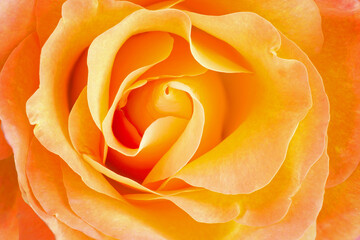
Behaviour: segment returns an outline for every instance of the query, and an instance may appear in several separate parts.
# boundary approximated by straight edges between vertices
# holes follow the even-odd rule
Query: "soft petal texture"
[[[204,124],[205,120],[205,116],[203,107],[192,90],[186,85],[175,81],[168,83],[168,87],[171,88],[186,92],[192,97],[193,105],[193,112],[192,116],[183,132],[174,144],[169,150],[157,163],[148,175],[144,181],[144,184],[151,182],[154,182],[162,180],[171,176],[183,167],[192,157],[195,153],[199,146],[203,132]]]
[[[31,96],[38,86],[38,70],[40,50],[37,38],[35,34],[32,34],[22,41],[14,50],[8,59],[1,72],[0,77],[0,117],[5,136],[13,150],[16,168],[18,175],[18,180],[22,190],[26,193],[30,191],[26,177],[25,170],[25,166],[28,148],[32,134],[32,129],[27,118],[25,111],[25,106],[27,99]],[[18,71],[19,67],[23,71]]]
[[[115,202],[111,199],[102,194],[102,196],[84,186],[80,179],[66,166],[62,164],[62,169],[65,187],[66,187],[69,203],[74,212],[86,221],[91,223],[91,224],[102,232],[112,237],[119,239],[149,239],[153,238],[162,239],[166,239],[151,228],[151,225],[144,222],[141,215],[136,217],[136,212],[132,209],[130,205],[124,202]]]
[[[299,240],[315,240],[316,238],[317,233],[316,228],[316,223],[313,224],[306,230],[304,234]]]
[[[19,234],[19,230],[18,221],[16,215],[18,211],[18,207],[17,203],[20,195],[18,186],[16,178],[16,173],[14,165],[13,158],[9,158],[0,160],[0,191],[2,198],[0,202],[0,239],[6,239],[5,237],[12,239],[18,239]]]
[[[121,46],[130,36],[140,33],[150,31],[166,31],[184,35],[184,28],[187,28],[189,23],[184,14],[178,11],[166,11],[152,12],[143,10],[139,10],[131,15],[109,30],[100,36],[93,42],[89,51],[89,72],[88,99],[91,113],[99,129],[103,129],[100,126],[106,115],[109,103],[108,93],[111,69],[112,63],[113,63],[117,52]],[[119,89],[116,103],[122,95],[122,90],[127,85],[121,84],[124,86]],[[103,60],[101,65],[95,60],[99,57]],[[108,50],[103,52],[104,45]],[[99,51],[100,56],[98,56],[97,51]],[[163,20],[167,18],[167,22]],[[138,70],[139,69],[134,69],[131,71]],[[169,53],[164,55],[170,54],[171,48]],[[159,62],[158,60],[153,63]],[[146,67],[149,63],[145,65]]]
[[[284,219],[277,223],[266,227],[254,230],[248,229],[249,233],[244,232],[243,236],[240,234],[245,239],[262,239],[266,240],[279,239],[289,240],[294,239],[299,239],[304,234],[306,230],[314,224],[322,206],[324,191],[325,193],[325,185],[328,174],[328,167],[329,161],[328,157],[325,153],[313,166],[310,170],[301,186],[300,190],[296,193],[292,199],[292,205]]]
[[[19,223],[19,240],[51,240],[56,238],[53,233],[45,223],[39,217],[29,205],[19,196],[19,207],[18,211],[17,216]]]
[[[11,148],[8,144],[3,133],[1,126],[1,120],[0,122],[0,160],[8,158],[12,153],[12,149]]]
[[[1,24],[0,29],[0,39],[4,39],[3,40],[0,46],[0,70],[1,70],[7,58],[13,49],[27,36],[35,29],[35,18],[33,13],[35,2],[35,0],[22,0],[18,1],[6,0],[2,0],[0,3],[0,20]]]
[[[69,114],[67,107],[67,79],[72,68],[82,52],[88,47],[93,39],[102,32],[124,18],[130,13],[139,8],[131,3],[121,1],[121,2],[110,0],[99,3],[90,0],[86,1],[70,0],[63,5],[62,18],[51,36],[42,49],[40,64],[40,87],[27,103],[27,112],[31,123],[36,124],[34,133],[42,144],[49,150],[61,156],[76,172],[80,174],[85,182],[91,187],[116,198],[121,198],[119,194],[114,190],[101,174],[96,171],[81,159],[74,149],[72,148],[67,129],[67,118]],[[56,135],[56,139],[52,138]]]
[[[228,44],[194,27],[193,26],[191,33],[191,37],[193,49],[193,54],[196,59],[201,59],[200,63],[205,67],[211,70],[221,72],[230,73],[245,72],[249,72],[247,64],[241,55],[232,47]]]
[[[282,59],[274,56],[274,52],[280,47],[280,34],[266,21],[254,13],[238,13],[222,16],[208,16],[188,13],[192,20],[193,25],[230,44],[246,58],[252,66],[261,82],[262,92],[256,111],[241,124],[238,129],[211,151],[185,166],[176,176],[194,186],[203,187],[218,192],[230,194],[250,193],[263,187],[274,177],[284,160],[288,145],[300,120],[304,118],[311,105],[310,90],[305,66],[298,61]],[[232,37],[235,35],[242,36],[241,41]],[[269,160],[263,162],[263,156],[270,156]],[[258,149],[257,151],[249,151],[249,149]],[[290,81],[295,78],[299,81]],[[259,144],[263,147],[258,150]]]
[[[119,24],[101,35],[90,45],[89,65],[90,69],[89,88],[91,88],[101,84],[101,88],[97,92],[106,92],[105,96],[100,96],[101,102],[105,100],[101,99],[108,97],[109,99],[109,103],[112,104],[116,94],[118,91],[120,86],[126,85],[124,79],[132,72],[142,67],[163,61],[171,54],[173,48],[174,40],[168,33],[162,32],[150,32],[140,33],[132,36],[132,29],[126,29],[123,24]],[[109,61],[100,68],[95,60],[99,58],[107,59]],[[106,72],[112,72],[108,79],[100,79],[99,76]],[[114,36],[116,36],[117,41],[114,41]],[[120,34],[122,33],[127,33],[130,35]],[[93,76],[98,72],[99,75]],[[108,89],[105,88],[109,84]],[[102,107],[106,110],[106,106]]]
[[[61,17],[61,12],[63,3],[67,1],[65,0],[36,0],[35,10],[36,22],[36,31],[38,35],[41,45],[43,45],[47,39],[51,34],[57,25]]]
[[[175,77],[192,76],[196,76],[204,73],[208,70],[199,64],[194,58],[191,51],[189,43],[183,38],[177,35],[171,34],[174,40],[172,52],[164,61],[160,62],[154,66],[141,76],[142,79],[158,79],[166,77]]]
[[[69,239],[69,237],[62,238],[62,236],[74,231],[60,223],[54,218],[48,216],[37,206],[32,194],[26,175],[26,165],[28,149],[32,135],[31,133],[32,129],[26,116],[25,107],[26,101],[36,89],[38,85],[38,70],[40,50],[37,37],[33,34],[22,41],[14,50],[5,64],[0,76],[0,117],[4,126],[4,132],[14,152],[15,164],[19,183],[22,194],[18,193],[19,202],[23,201],[20,195],[27,198],[27,202],[36,213],[36,214],[32,212],[26,203],[21,203],[21,210],[23,213],[23,225],[18,228],[20,232],[24,231],[25,234],[24,239],[28,238],[29,234],[34,236],[34,239],[41,239],[42,233],[44,233],[44,239],[52,239],[48,230],[41,231],[37,227],[41,228],[45,225],[35,218],[37,214],[48,224],[54,234],[58,236],[58,239]],[[34,225],[35,233],[26,232],[33,229],[29,227],[29,222]],[[75,232],[73,239],[77,239]],[[23,71],[18,71],[19,67]],[[78,238],[81,239],[89,239],[87,238]]]
[[[317,7],[313,0],[310,0],[236,0],[212,1],[214,0],[186,0],[176,6],[180,8],[183,7],[187,10],[209,15],[219,15],[237,12],[253,12],[258,14],[268,20],[277,28],[289,38],[294,41],[306,52],[312,54],[318,52],[321,48],[323,38],[321,28],[321,18]]]
[[[310,167],[316,162],[323,153],[326,144],[325,139],[329,118],[329,108],[327,99],[320,76],[305,54],[293,43],[282,35],[282,45],[278,52],[279,57],[298,59],[303,62],[307,68],[312,94],[313,105],[306,117],[300,123],[290,143],[286,158],[278,173],[267,186],[252,194],[240,198],[245,206],[243,207],[248,210],[241,217],[238,221],[248,225],[262,226],[274,223],[282,218],[287,212],[290,206],[291,202],[290,198],[296,193]]]
[[[140,203],[136,205],[126,204],[94,191],[85,186],[81,181],[66,165],[62,166],[64,176],[65,186],[67,190],[70,205],[75,212],[84,219],[91,219],[92,224],[103,232],[111,236],[116,236],[121,239],[124,237],[124,239],[215,239],[228,236],[230,240],[231,233],[232,235],[237,227],[235,223],[231,222],[224,224],[202,224],[195,221],[188,216],[183,211],[179,211],[178,208],[169,203],[165,202],[145,204]],[[183,231],[179,231],[179,229],[187,229]],[[114,224],[107,224],[111,222]]]
[[[106,237],[94,229],[72,212],[68,202],[62,179],[62,175],[60,162],[62,161],[59,157],[49,152],[40,145],[38,141],[34,138],[32,141],[30,146],[27,164],[27,175],[33,193],[36,199],[44,210],[49,215],[54,215],[57,219],[71,228],[86,233],[86,235],[97,239]]]
[[[319,240],[324,239],[334,240],[343,239],[356,239],[360,234],[360,203],[359,199],[360,193],[360,168],[358,167],[346,181],[334,187],[326,189],[324,200],[324,204],[317,221],[317,235]]]
[[[8,159],[0,161],[0,183],[1,189],[0,193],[2,197],[0,204],[0,239],[23,240],[48,240],[55,239],[54,236],[46,225],[22,199],[17,180],[17,176],[14,164],[14,158],[8,158]]]
[[[103,138],[100,131],[96,126],[91,117],[89,109],[87,102],[86,87],[85,87],[79,96],[72,109],[69,116],[69,133],[72,144],[79,154],[86,154],[97,160],[101,163],[103,162],[103,156],[105,151],[103,145]]]
[[[161,199],[165,199],[171,201],[176,205],[183,210],[198,222],[207,223],[220,223],[227,222],[234,219],[236,217],[241,213],[241,208],[236,201],[233,200],[236,198],[229,197],[202,189],[186,189],[178,191],[170,192],[160,192],[159,196],[148,194],[129,194],[124,196],[126,199],[138,201],[152,201]]]
[[[319,55],[312,59],[323,78],[326,91],[329,98],[331,109],[331,119],[328,132],[329,140],[330,172],[327,187],[335,186],[348,178],[358,165],[360,158],[360,79],[360,7],[358,1],[318,1],[319,6],[323,19],[322,23],[325,40],[323,48]]]

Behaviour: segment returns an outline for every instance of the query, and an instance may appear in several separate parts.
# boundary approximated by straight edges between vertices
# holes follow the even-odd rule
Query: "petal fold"
[[[310,90],[306,68],[302,63],[296,60],[286,60],[273,55],[280,46],[280,36],[276,29],[258,15],[251,13],[239,13],[222,16],[210,16],[188,13],[194,26],[230,44],[245,57],[252,66],[262,89],[256,108],[248,118],[233,133],[217,146],[206,154],[185,166],[175,177],[181,179],[194,186],[204,187],[212,191],[228,194],[250,193],[263,187],[269,183],[281,166],[285,158],[288,146],[299,123],[306,115],[312,104]],[[239,38],[233,38],[235,34]],[[261,145],[261,150],[257,147]]]

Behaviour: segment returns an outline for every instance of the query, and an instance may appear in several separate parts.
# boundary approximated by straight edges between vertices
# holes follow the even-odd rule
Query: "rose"
[[[235,2],[190,1],[138,2],[69,0],[64,2],[38,1],[17,3],[3,2],[1,17],[7,20],[1,31],[9,40],[1,45],[2,69],[0,79],[0,116],[5,136],[13,150],[19,184],[23,198],[50,228],[57,238],[70,239],[283,239],[314,238],[316,233],[319,239],[354,239],[359,233],[359,224],[348,224],[358,221],[357,178],[358,100],[358,72],[359,33],[356,3],[341,3],[333,6],[328,2],[299,1]],[[1,190],[11,189],[11,194],[3,194],[1,227],[6,236],[30,236],[29,219],[35,218],[19,197],[9,147],[1,148],[2,164],[0,179],[7,179]],[[49,239],[49,231],[39,222],[36,232],[42,236],[30,235],[35,239]],[[329,111],[324,86],[330,102],[331,119],[328,131]]]

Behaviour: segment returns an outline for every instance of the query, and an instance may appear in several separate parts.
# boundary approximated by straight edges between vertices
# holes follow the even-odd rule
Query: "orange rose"
[[[3,0],[0,4],[0,35],[3,40],[0,46],[0,120],[4,136],[0,135],[0,194],[0,239],[88,239],[316,239],[354,239],[360,235],[360,170],[357,166],[360,158],[359,138],[360,68],[360,7],[357,1],[304,0],[232,1],[193,0],[175,1],[138,0],[128,1],[104,0],[23,0],[19,1]]]

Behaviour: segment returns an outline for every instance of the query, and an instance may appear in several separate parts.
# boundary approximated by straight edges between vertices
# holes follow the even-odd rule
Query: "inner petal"
[[[169,88],[164,80],[160,81],[156,81],[150,82],[143,87],[133,90],[130,94],[126,105],[123,109],[125,115],[127,115],[130,121],[134,123],[134,124],[142,135],[149,125],[157,119],[169,115],[181,118],[188,119],[191,117],[192,111],[192,102],[187,93],[176,89]]]

